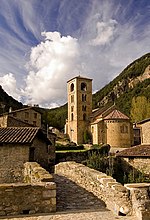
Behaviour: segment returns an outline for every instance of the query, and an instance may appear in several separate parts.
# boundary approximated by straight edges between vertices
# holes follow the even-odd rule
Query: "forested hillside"
[[[4,112],[7,112],[11,106],[13,110],[21,108],[23,106],[22,103],[19,102],[10,96],[5,92],[1,86],[0,84],[0,114]]]

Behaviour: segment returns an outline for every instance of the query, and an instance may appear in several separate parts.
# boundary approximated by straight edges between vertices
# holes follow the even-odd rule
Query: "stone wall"
[[[125,186],[130,192],[130,197],[131,199],[133,212],[136,216],[138,220],[149,220],[150,218],[150,183],[137,183],[133,184],[126,184]]]
[[[112,177],[100,172],[89,168],[81,164],[80,164],[73,162],[64,162],[64,163],[57,164],[55,168],[57,173],[59,173],[69,178],[77,184],[84,188],[88,191],[93,193],[96,196],[104,201],[109,209],[113,211],[114,213],[118,215],[122,213],[123,214],[131,214],[132,210],[131,203],[129,197],[129,192],[124,186],[119,183],[114,179]]]
[[[44,213],[55,212],[56,210],[56,186],[54,182],[50,182],[53,180],[51,175],[42,168],[36,163],[30,163],[28,162],[25,164],[24,177],[25,182],[23,183],[0,184],[0,216],[9,215],[31,214],[38,213]]]
[[[140,125],[142,128],[142,135],[141,140],[142,144],[150,144],[150,134],[149,129],[150,131],[150,120]]]
[[[128,165],[130,165],[138,171],[144,174],[149,175],[150,175],[150,158],[123,158],[121,159],[123,163],[124,161],[127,162]]]
[[[22,146],[15,144],[6,144],[1,146],[0,147],[0,153],[1,157],[0,162],[0,183],[7,183],[22,182],[23,180],[23,176],[22,171],[24,167],[23,168],[23,164],[27,161],[29,161],[29,146],[25,145],[20,145]]]

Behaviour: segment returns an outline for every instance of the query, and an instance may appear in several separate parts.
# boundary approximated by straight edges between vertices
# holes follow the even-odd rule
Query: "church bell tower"
[[[68,98],[68,134],[70,138],[70,140],[76,143],[77,144],[82,144],[84,141],[84,134],[85,130],[87,130],[89,126],[89,121],[92,111],[92,79],[85,78],[80,76],[78,76],[71,79],[67,82]]]

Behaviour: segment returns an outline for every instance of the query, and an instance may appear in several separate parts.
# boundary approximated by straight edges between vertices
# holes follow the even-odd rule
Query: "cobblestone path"
[[[19,217],[21,216],[14,218],[15,217],[4,218],[2,219],[9,220],[118,220],[116,219],[123,220],[137,220],[135,217],[131,216],[132,217],[124,216],[116,216],[110,211],[105,207],[105,203],[96,197],[91,193],[88,192],[84,189],[77,185],[69,179],[65,177],[58,174],[55,174],[55,179],[57,186],[57,212],[54,214],[47,214],[32,216],[25,216]]]

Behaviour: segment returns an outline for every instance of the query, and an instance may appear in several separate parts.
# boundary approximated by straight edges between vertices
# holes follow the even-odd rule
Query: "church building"
[[[65,126],[65,133],[69,135],[70,141],[74,142],[77,144],[81,144],[85,143],[85,132],[91,136],[91,140],[93,144],[108,144],[112,147],[117,148],[126,148],[131,146],[133,138],[132,126],[130,120],[130,118],[118,110],[115,105],[108,108],[104,107],[96,109],[92,111],[92,79],[86,78],[78,76],[71,79],[67,82],[68,100],[68,119]]]

